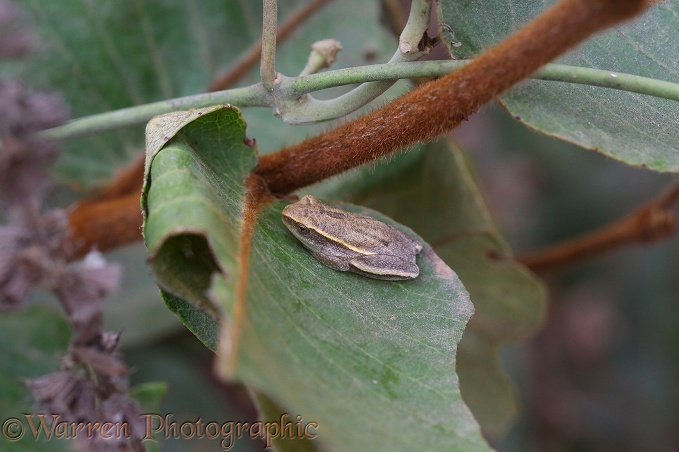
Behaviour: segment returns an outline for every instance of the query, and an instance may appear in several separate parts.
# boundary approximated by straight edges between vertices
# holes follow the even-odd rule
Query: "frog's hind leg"
[[[354,258],[350,261],[350,271],[372,278],[387,280],[396,280],[415,279],[419,274],[419,268],[414,262],[410,262],[396,256],[388,255],[379,255],[365,255]]]

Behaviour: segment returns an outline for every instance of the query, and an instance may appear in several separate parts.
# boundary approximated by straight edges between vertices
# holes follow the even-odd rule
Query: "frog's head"
[[[299,240],[308,248],[312,250],[320,250],[326,245],[327,239],[323,234],[319,234],[319,230],[323,228],[325,212],[327,206],[314,196],[310,195],[306,195],[296,203],[290,204],[283,209],[282,214],[282,218],[285,225],[292,233]]]
[[[313,229],[319,224],[319,216],[322,215],[323,207],[323,203],[312,195],[307,195],[295,203],[290,204],[283,209],[282,213],[282,217],[285,224],[298,238],[302,235],[306,236],[309,228]]]

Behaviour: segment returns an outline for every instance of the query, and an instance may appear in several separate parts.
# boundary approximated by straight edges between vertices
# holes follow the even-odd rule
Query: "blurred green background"
[[[679,240],[673,240],[650,245],[633,245],[542,276],[549,286],[549,312],[547,324],[535,338],[503,350],[503,363],[518,387],[522,406],[520,419],[506,436],[495,440],[494,445],[506,451],[537,450],[677,450],[679,443],[679,324],[677,305],[679,298]],[[474,161],[490,208],[517,256],[566,240],[617,219],[663,191],[677,177],[630,167],[596,153],[536,133],[518,124],[500,107],[495,105],[484,109],[455,132],[455,136]]]

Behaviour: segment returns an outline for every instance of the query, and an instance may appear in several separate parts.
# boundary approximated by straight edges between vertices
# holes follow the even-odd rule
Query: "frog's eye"
[[[298,224],[298,229],[301,234],[306,234],[308,232],[308,228],[305,226],[301,224]]]

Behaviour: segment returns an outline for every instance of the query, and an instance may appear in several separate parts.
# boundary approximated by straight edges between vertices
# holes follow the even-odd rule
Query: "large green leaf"
[[[632,165],[644,166],[659,171],[679,171],[679,135],[676,128],[679,123],[679,103],[664,99],[605,88],[546,81],[527,81],[500,97],[503,103],[513,116],[536,130],[602,153]],[[597,36],[557,61],[571,65],[632,74],[679,83],[679,42],[676,38],[676,32],[679,27],[679,0],[666,0],[652,8],[634,22],[617,27]],[[440,4],[443,22],[453,30],[454,38],[448,30],[441,34],[457,57],[469,58],[498,42],[556,1],[536,2],[521,0],[482,0],[474,1],[442,0]]]
[[[244,144],[245,126],[236,108],[214,108],[157,118],[149,126],[149,136],[160,136],[161,140],[149,139],[146,182],[143,204],[146,216],[144,231],[153,270],[162,288],[204,307],[213,302],[220,311],[227,338],[237,329],[240,341],[220,346],[220,367],[226,367],[229,357],[234,358],[230,373],[263,392],[293,415],[302,415],[305,422],[317,422],[320,440],[332,450],[410,450],[423,447],[429,450],[486,450],[477,424],[461,399],[455,367],[456,345],[473,310],[467,294],[459,279],[426,244],[417,259],[421,272],[417,279],[403,282],[380,281],[329,269],[311,257],[281,223],[281,210],[290,201],[274,200],[258,215],[252,240],[247,274],[240,274],[239,259],[245,179],[256,163],[255,150]],[[246,278],[245,314],[240,324],[231,317],[239,278]],[[374,216],[414,236],[413,232],[372,210],[339,203],[345,209]],[[207,343],[206,332],[215,327],[214,317],[204,316],[201,323],[188,325]],[[183,321],[201,321],[193,307]],[[181,302],[172,296],[173,305],[181,310]],[[171,132],[158,131],[167,126]]]
[[[160,100],[203,92],[214,78],[236,63],[259,38],[261,31],[262,1],[193,0],[189,1],[145,0],[100,0],[96,1],[66,0],[55,1],[17,0],[28,22],[34,26],[39,47],[37,52],[18,67],[13,63],[0,63],[0,74],[10,72],[33,87],[59,91],[63,96],[74,118]],[[396,40],[378,25],[378,3],[359,0],[346,0],[325,5],[306,21],[298,26],[293,34],[279,45],[276,61],[278,70],[293,77],[305,66],[313,41],[331,37],[342,41],[345,50],[339,55],[335,68],[366,64],[366,54],[374,54],[379,61],[386,61],[396,47]],[[64,150],[57,164],[57,175],[61,180],[88,185],[104,180],[143,148],[143,127],[139,126],[75,140],[64,145]],[[304,137],[316,127],[285,126],[266,109],[258,109],[247,113],[251,131],[260,136],[260,149],[273,150]],[[279,1],[279,17],[281,22],[308,2],[304,0]],[[258,68],[254,66],[251,75],[239,84],[257,82]],[[275,133],[263,134],[275,122],[279,130]]]
[[[319,195],[334,196],[377,209],[417,231],[458,275],[469,292],[476,311],[460,343],[457,366],[463,397],[486,432],[495,433],[503,431],[514,418],[517,411],[513,388],[498,365],[497,349],[504,342],[525,338],[543,324],[546,296],[543,286],[530,272],[514,261],[506,244],[497,231],[479,191],[471,169],[462,151],[440,140],[421,147],[375,168],[364,168],[314,191]]]

